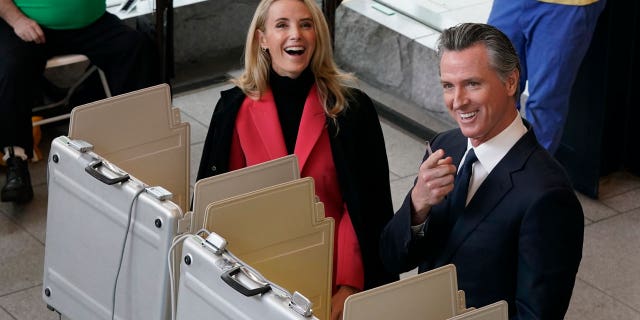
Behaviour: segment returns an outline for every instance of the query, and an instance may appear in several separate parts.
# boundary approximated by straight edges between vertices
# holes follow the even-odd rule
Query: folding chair
[[[95,65],[91,65],[84,73],[68,90],[64,98],[56,102],[36,107],[32,109],[32,113],[38,113],[38,112],[62,106],[68,105],[71,97],[77,89],[92,73],[97,71],[100,77],[101,81],[106,97],[112,97],[104,72]],[[46,68],[47,69],[88,61],[90,60],[87,56],[80,54],[70,54],[66,55],[54,56],[47,61]],[[70,112],[62,115],[47,118],[33,122],[34,127],[49,123],[67,119],[70,117]]]

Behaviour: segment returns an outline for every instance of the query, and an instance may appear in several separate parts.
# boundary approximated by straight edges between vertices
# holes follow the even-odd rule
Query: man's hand
[[[342,315],[345,301],[347,297],[360,291],[355,288],[348,286],[343,286],[338,287],[339,288],[332,298],[331,313],[331,320],[342,320]]]
[[[453,184],[456,173],[456,168],[452,163],[452,157],[443,158],[445,154],[443,149],[439,149],[427,158],[420,166],[416,183],[411,193],[413,209],[412,220],[412,225],[418,225],[425,221],[432,206],[441,202],[447,194],[453,190]]]
[[[39,25],[33,20],[23,16],[15,21],[13,25],[15,34],[19,37],[26,42],[34,42],[38,44],[45,43],[45,38],[44,33]]]

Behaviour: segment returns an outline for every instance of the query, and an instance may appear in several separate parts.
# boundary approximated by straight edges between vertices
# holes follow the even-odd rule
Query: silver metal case
[[[158,197],[156,192],[146,192],[144,184],[107,162],[85,145],[63,136],[53,140],[48,165],[48,181],[49,189],[46,233],[45,264],[43,282],[43,299],[50,306],[71,319],[111,319],[112,297],[126,233],[126,244],[118,277],[115,300],[115,319],[170,319],[169,277],[166,262],[172,239],[176,234],[178,219],[183,216],[179,206],[167,200],[170,196]]]
[[[262,291],[261,289],[268,287],[269,283],[251,275],[251,273],[235,272],[243,268],[243,263],[232,256],[227,255],[217,248],[207,243],[203,238],[194,235],[185,239],[182,249],[182,261],[180,267],[180,283],[178,291],[177,312],[177,320],[206,319],[228,320],[249,319],[275,319],[318,320],[311,312],[309,300],[296,293],[291,297],[284,297],[271,290]],[[223,278],[234,273],[233,280]]]

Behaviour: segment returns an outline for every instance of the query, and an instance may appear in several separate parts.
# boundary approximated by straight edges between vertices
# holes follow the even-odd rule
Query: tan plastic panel
[[[502,300],[501,301],[485,306],[481,308],[472,310],[457,316],[447,319],[450,320],[508,320],[508,305],[506,301]]]
[[[355,294],[350,296],[346,299],[343,314],[343,320],[397,319],[407,320],[440,319],[446,319],[461,313],[466,309],[458,287],[455,266],[451,264],[427,272],[408,277],[392,283]]]
[[[169,85],[163,84],[79,106],[72,110],[69,131],[69,138],[84,140],[92,144],[95,152],[142,181],[152,186],[161,186],[174,194],[172,201],[179,205],[182,210],[186,212],[189,196],[189,158],[190,128],[188,123],[181,123],[179,110],[171,107],[171,99]]]
[[[204,227],[204,221],[206,208],[210,203],[264,188],[300,178],[298,160],[295,155],[289,155],[284,157],[229,172],[197,181],[194,187],[194,197],[192,223],[192,232],[195,232]]]
[[[230,250],[239,258],[256,269],[271,281],[282,286],[291,292],[298,291],[311,300],[315,315],[320,319],[329,319],[332,284],[334,225],[333,219],[325,217],[323,204],[317,201],[313,179],[307,177],[212,203],[206,208],[205,225],[208,230],[218,233],[228,241]]]

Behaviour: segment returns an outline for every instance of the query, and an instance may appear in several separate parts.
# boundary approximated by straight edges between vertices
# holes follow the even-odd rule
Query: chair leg
[[[41,111],[51,109],[63,105],[68,105],[69,101],[70,101],[71,97],[77,89],[94,71],[99,71],[102,79],[103,74],[101,70],[95,66],[93,64],[89,69],[85,71],[81,77],[69,88],[67,90],[65,97],[61,100],[57,102],[47,105],[33,108],[31,113],[36,113]]]
[[[92,65],[68,90],[65,99],[68,102],[75,91],[92,73],[98,70],[100,70],[94,65]]]
[[[69,88],[65,97],[60,101],[44,106],[32,108],[32,112],[38,112],[44,110],[50,109],[62,105],[68,105],[71,97],[79,86],[94,72],[98,72],[103,88],[105,94],[107,98],[112,96],[106,77],[103,71],[96,66],[92,64],[86,72]],[[64,114],[62,115],[53,117],[34,122],[33,127],[37,126],[58,121],[63,120],[70,118],[70,114]]]
[[[108,83],[106,77],[104,73],[101,69],[97,68],[103,87],[106,97],[112,97]]]
[[[72,116],[70,115],[72,114],[68,113],[66,114],[65,114],[53,117],[43,119],[32,123],[32,125],[33,127],[38,126],[63,120],[68,119]]]

